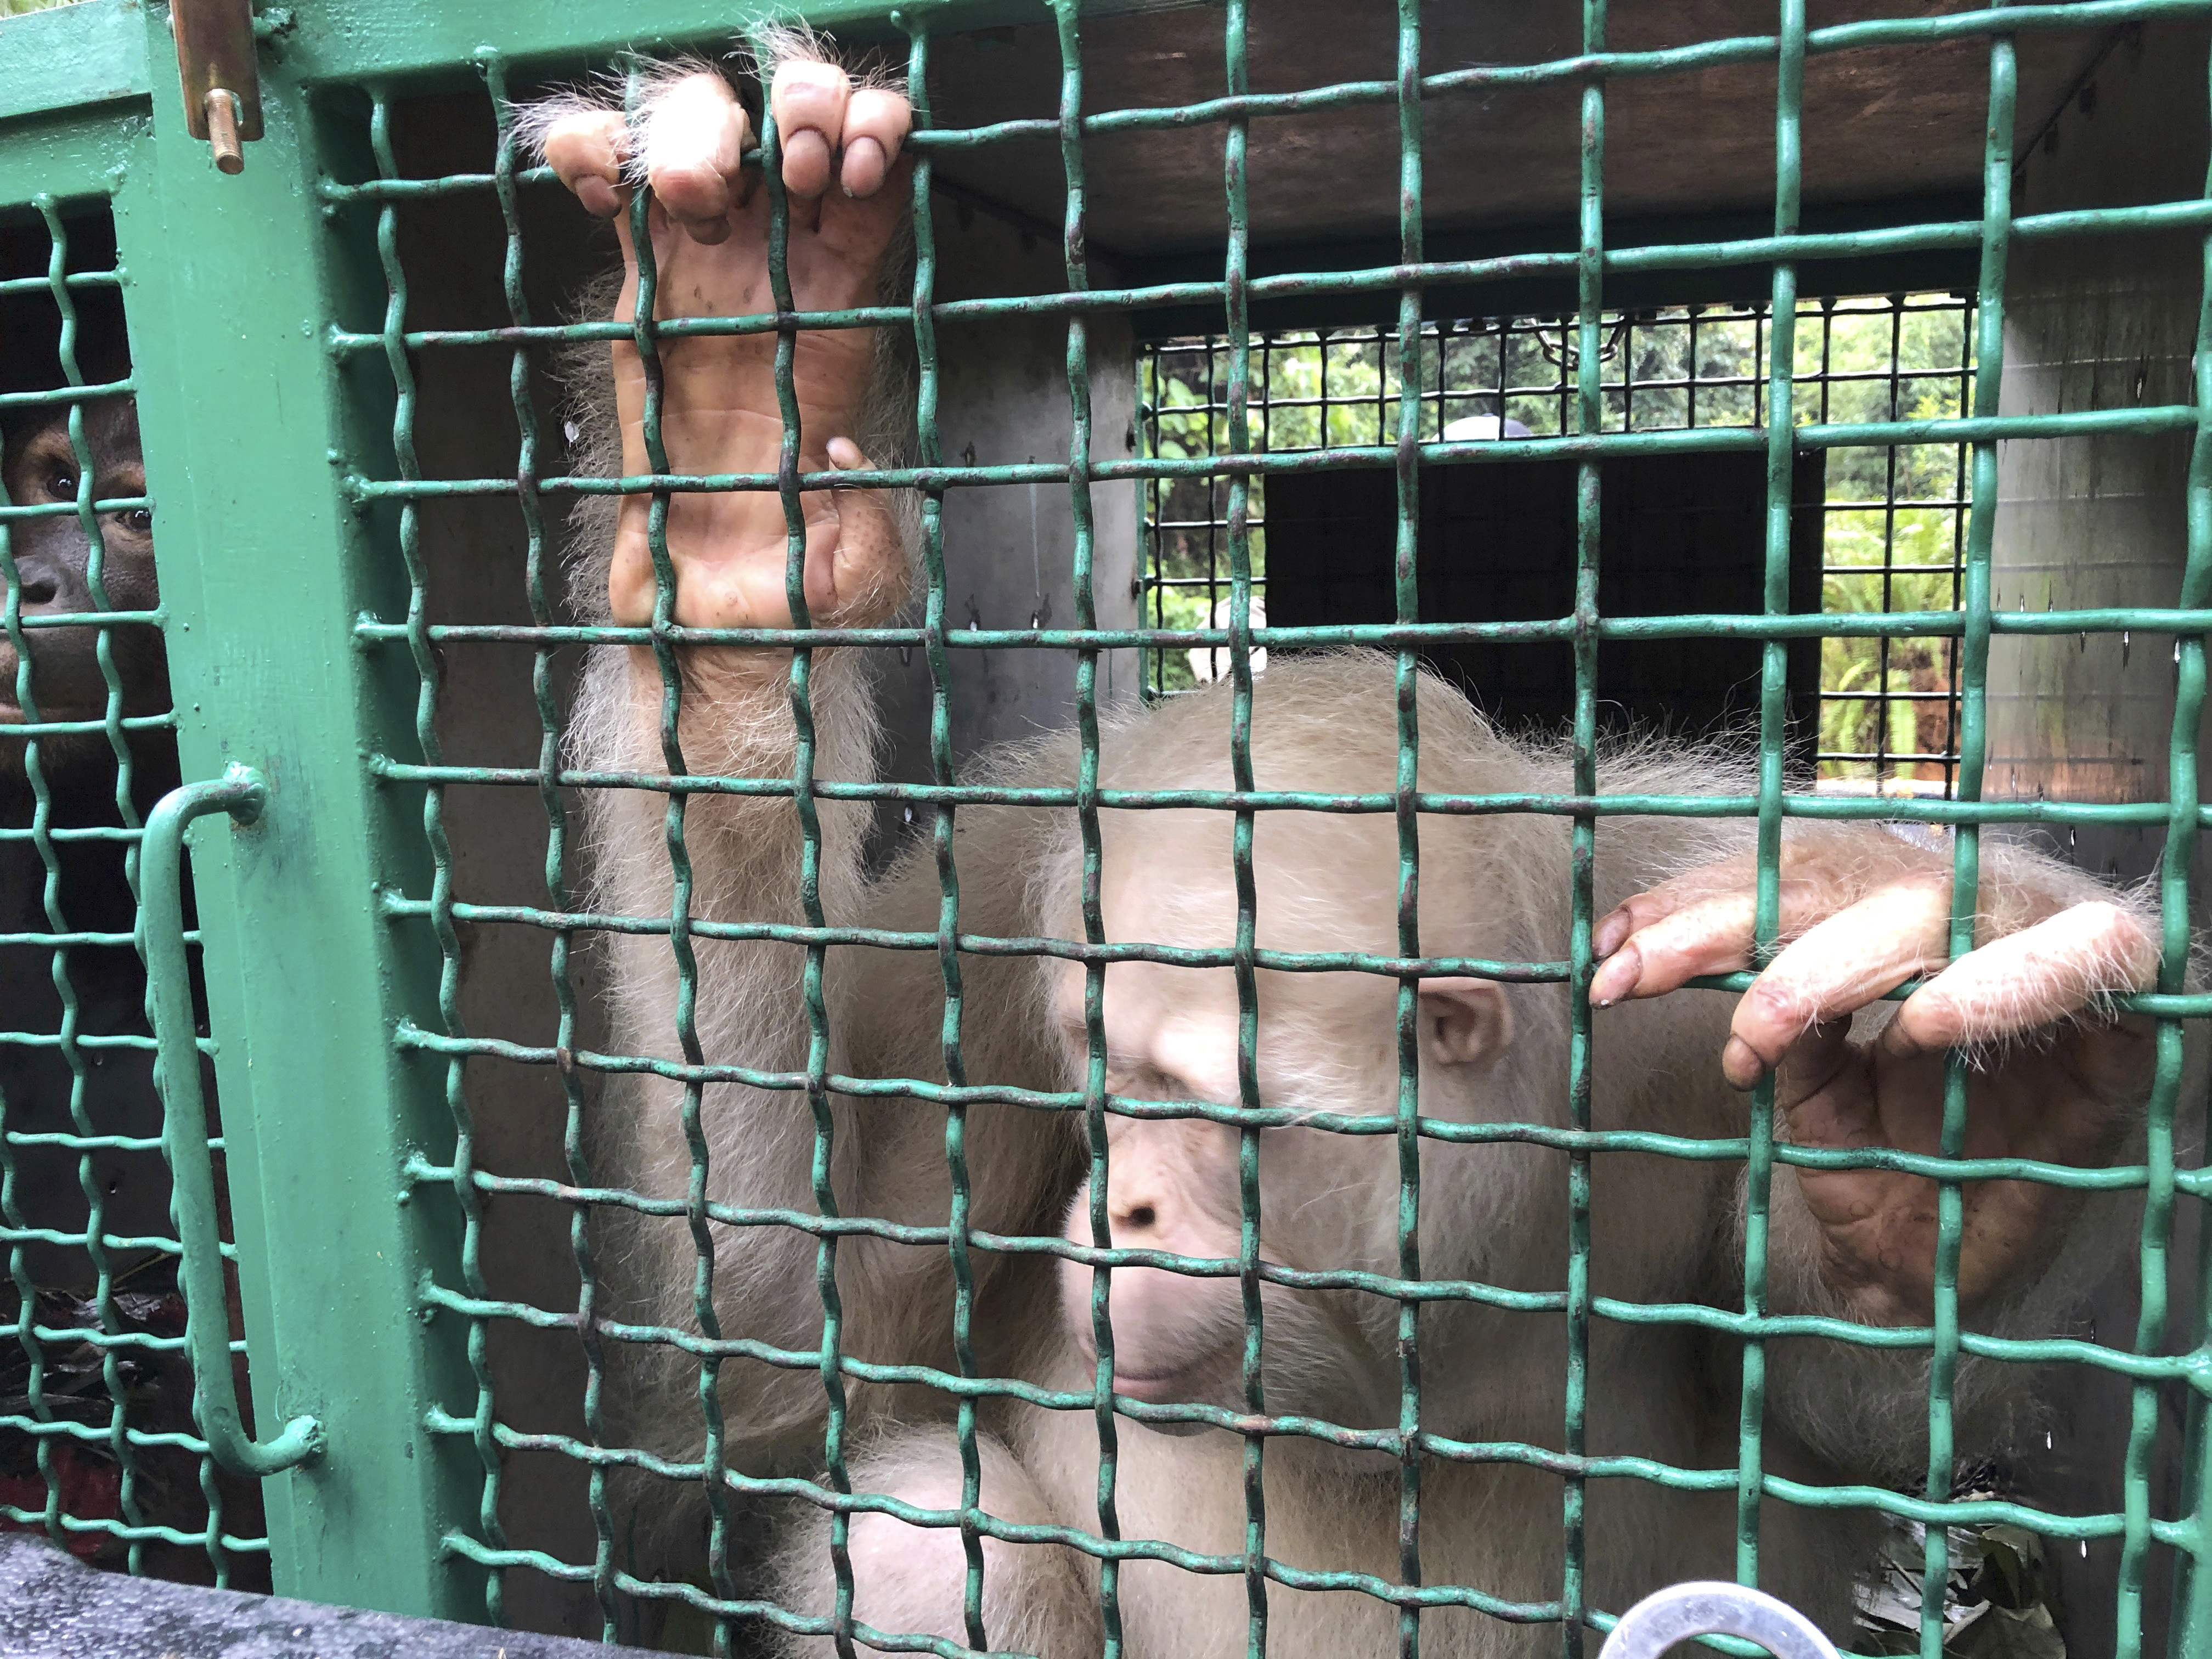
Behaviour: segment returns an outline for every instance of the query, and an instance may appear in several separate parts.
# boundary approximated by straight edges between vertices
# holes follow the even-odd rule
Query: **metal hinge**
[[[171,20],[177,51],[183,104],[191,136],[211,143],[216,167],[226,174],[238,173],[243,167],[242,143],[263,137],[263,119],[255,57],[255,30],[250,0],[171,0]]]

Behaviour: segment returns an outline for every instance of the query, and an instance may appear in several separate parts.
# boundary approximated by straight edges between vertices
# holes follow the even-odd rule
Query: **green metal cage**
[[[616,1640],[640,1601],[678,1602],[731,1651],[750,1620],[854,1644],[955,1655],[939,1640],[856,1629],[841,1554],[842,1613],[811,1619],[704,1583],[639,1578],[603,1501],[605,1371],[587,1218],[645,1201],[593,1183],[581,1115],[596,1079],[625,1070],[708,1085],[743,1069],[713,1064],[687,1024],[683,1065],[592,1048],[587,937],[609,929],[666,935],[693,986],[683,806],[717,793],[878,802],[947,847],[961,807],[1008,793],[962,780],[957,744],[964,663],[1042,653],[1066,665],[1083,767],[1074,787],[1023,797],[1073,814],[1095,876],[1100,854],[1099,711],[1115,653],[1224,652],[1235,706],[1233,814],[1246,1060],[1241,1100],[1246,1413],[1187,1413],[1240,1432],[1253,1496],[1244,1552],[1202,1558],[1118,1534],[1109,1332],[1098,1387],[1043,1403],[1097,1415],[1098,1525],[1054,1534],[1101,1563],[1109,1651],[1119,1651],[1116,1568],[1133,1559],[1242,1577],[1264,1647],[1267,1584],[1257,1228],[1261,1128],[1271,1121],[1249,1057],[1256,966],[1249,860],[1257,814],[1319,798],[1254,788],[1249,755],[1252,653],[1364,644],[1395,653],[1401,701],[1397,786],[1349,805],[1392,817],[1407,902],[1396,956],[1355,964],[1399,981],[1404,1032],[1421,958],[1419,815],[1544,812],[1571,823],[1573,921],[1565,960],[1481,966],[1571,987],[1580,1121],[1501,1132],[1568,1157],[1571,1266],[1529,1305],[1565,1317],[1566,1416],[1556,1447],[1446,1443],[1422,1428],[1418,1119],[1409,1035],[1395,1117],[1401,1170],[1399,1274],[1354,1276],[1399,1307],[1399,1426],[1361,1439],[1400,1461],[1404,1545],[1397,1577],[1337,1576],[1398,1609],[1403,1650],[1417,1650],[1424,1608],[1453,1606],[1556,1626],[1570,1656],[1622,1611],[1591,1605],[1582,1578],[1583,1488],[1604,1478],[1735,1494],[1738,1570],[1757,1582],[1761,1498],[1866,1510],[1923,1526],[1929,1583],[1947,1577],[1952,1528],[2005,1523],[2114,1562],[2099,1632],[2129,1659],[2155,1630],[2180,1659],[2212,1659],[2203,1395],[2212,1376],[2202,1304],[2170,1305],[2209,1181],[2186,1139],[2183,1025],[2212,1006],[2188,988],[2206,630],[2212,628],[2212,315],[2200,286],[2185,383],[2020,409],[2007,405],[2008,278],[2022,252],[2154,234],[2197,238],[2212,262],[2212,196],[2016,211],[2021,167],[2052,141],[2057,112],[2021,106],[2021,54],[2042,42],[2079,45],[2061,112],[2135,30],[2178,30],[2196,93],[2172,120],[2202,146],[2208,0],[2065,0],[1984,10],[1889,3],[1813,27],[1803,0],[1778,0],[1738,33],[1616,50],[1604,0],[1583,0],[1571,49],[1534,61],[1439,67],[1424,54],[1437,8],[1395,0],[1389,76],[1254,90],[1246,36],[1267,0],[1199,8],[1226,69],[1201,101],[1096,108],[1086,94],[1086,28],[1192,9],[962,0],[802,8],[903,63],[915,98],[912,301],[799,313],[774,254],[777,310],[685,327],[778,334],[787,444],[797,441],[789,345],[799,329],[884,326],[910,335],[920,369],[913,465],[844,475],[846,486],[920,491],[927,610],[911,625],[697,631],[673,624],[664,544],[659,618],[649,628],[570,620],[559,595],[556,518],[580,495],[744,489],[783,493],[798,594],[802,486],[775,474],[610,480],[568,471],[548,364],[560,347],[633,338],[647,360],[663,331],[650,321],[567,323],[556,307],[592,261],[517,145],[515,102],[531,90],[635,55],[724,45],[789,9],[637,0],[605,16],[536,0],[301,1],[257,17],[264,131],[236,177],[186,131],[166,12],[140,0],[98,0],[0,21],[0,222],[44,229],[50,268],[9,283],[68,317],[83,291],[119,288],[130,330],[128,379],[0,395],[0,411],[129,392],[161,529],[158,611],[106,611],[46,626],[160,627],[167,637],[184,791],[117,835],[141,888],[137,938],[156,997],[176,1225],[164,1237],[118,1237],[102,1222],[60,1241],[102,1252],[149,1248],[179,1266],[187,1331],[135,1329],[106,1267],[80,1325],[55,1325],[26,1252],[58,1241],[11,1207],[15,1163],[33,1146],[73,1152],[87,1170],[104,1138],[82,1115],[58,1135],[0,1135],[0,1227],[27,1382],[0,1419],[34,1461],[31,1486],[8,1485],[0,1517],[68,1542],[111,1540],[142,1571],[154,1545],[198,1552],[212,1575],[265,1552],[275,1587],[319,1601],[501,1622],[562,1614]],[[2142,1164],[2096,1171],[1961,1158],[1962,1061],[1950,1071],[1942,1156],[1843,1154],[1777,1145],[1768,1085],[1725,1141],[1646,1143],[1589,1123],[1593,858],[1617,815],[1729,816],[1756,820],[1761,929],[1777,916],[1785,820],[1903,819],[1948,832],[1955,853],[1954,952],[1970,943],[1984,825],[2148,848],[2164,921],[2159,990],[2134,1000],[2160,1023]],[[842,1388],[883,1369],[844,1355],[834,1261],[842,1237],[897,1237],[949,1251],[968,1285],[962,957],[981,949],[1058,954],[1087,964],[1091,1074],[1083,1087],[1027,1103],[1080,1116],[1103,1176],[1105,963],[1095,880],[1081,940],[986,940],[963,931],[955,871],[933,931],[805,925],[720,933],[804,945],[812,1043],[806,1066],[740,1079],[820,1102],[830,1091],[948,1106],[946,1154],[956,1192],[927,1236],[835,1210],[693,1214],[695,1225],[798,1229],[820,1240],[824,1340],[818,1352],[653,1333],[696,1358],[709,1416],[703,1462],[659,1471],[713,1493],[715,1560],[737,1547],[726,1501],[771,1487],[851,1516],[884,1511],[976,1539],[1010,1534],[977,1504],[973,1401],[1013,1385],[976,1374],[963,1296],[957,1370],[924,1379],[960,1401],[967,1487],[957,1510],[852,1490]],[[811,652],[831,645],[917,658],[927,677],[925,782],[818,778],[810,741],[789,778],[590,775],[564,766],[564,689],[581,653],[648,643],[661,653],[670,708],[679,642],[796,646],[792,690],[804,732]],[[2185,545],[2155,597],[2032,606],[1992,574],[2004,447],[2170,436],[2188,447]],[[1957,1293],[1962,1181],[2002,1176],[2146,1196],[2130,1329],[1998,1338],[1961,1328]],[[1793,468],[1808,453],[1946,446],[1963,454],[1955,608],[1825,613],[1794,586]],[[1765,1197],[1777,1164],[1901,1168],[1942,1184],[1935,1316],[1904,1330],[1769,1313]],[[2042,640],[2172,652],[2162,786],[2136,799],[2003,787],[1991,776],[1993,647]],[[1876,50],[1971,52],[1980,188],[1967,199],[1900,193],[1885,211],[1805,202],[1807,64]],[[1935,640],[1955,653],[1956,764],[1942,799],[1825,793],[1791,781],[1793,647],[1828,637]],[[1755,607],[1622,617],[1602,584],[1603,468],[1637,457],[1755,457],[1764,473],[1762,586]],[[1604,651],[1624,641],[1751,641],[1759,657],[1757,791],[1742,796],[1626,796],[1605,791],[1598,766]],[[1631,1146],[1742,1162],[1751,1194],[1741,1308],[1629,1304],[1595,1295],[1588,1278],[1593,1160]],[[1421,477],[1433,468],[1570,462],[1577,470],[1572,605],[1559,615],[1471,622],[1420,614]],[[1573,792],[1511,800],[1422,793],[1412,680],[1425,650],[1550,643],[1571,655]],[[1926,1354],[1927,1478],[1918,1492],[1826,1486],[1766,1467],[1762,1389],[1769,1342],[1814,1337]],[[1765,222],[1618,216],[1608,205],[1607,108],[1624,86],[1681,83],[1734,65],[1771,73]],[[2112,1378],[2127,1394],[2116,1504],[1960,1495],[1952,1382],[1962,1354]],[[1589,1455],[1584,1422],[1593,1319],[1691,1322],[1741,1340],[1737,1457],[1711,1468]],[[1379,622],[1255,627],[1253,495],[1261,481],[1334,470],[1395,477],[1394,617]],[[1957,289],[1972,340],[1960,409],[1808,419],[1806,301]],[[1556,1596],[1509,1602],[1423,1578],[1419,1511],[1425,1457],[1519,1460],[1557,1473],[1566,1565]],[[1467,101],[1557,94],[1572,105],[1573,197],[1547,232],[1431,234],[1436,113]],[[1249,137],[1255,122],[1362,111],[1391,125],[1395,224],[1330,258],[1292,237],[1255,238]],[[1720,426],[1608,419],[1605,354],[1613,319],[1685,302],[1753,306],[1764,320],[1751,420]],[[949,329],[1023,322],[1062,331],[1066,455],[981,464],[945,452],[939,401]],[[820,975],[830,951],[861,946],[937,952],[950,1083],[833,1076]],[[963,621],[947,575],[949,501],[1053,491],[1065,501],[1069,625]],[[1450,439],[1431,386],[1437,318],[1564,316],[1556,431]],[[1255,429],[1255,363],[1275,331],[1359,326],[1395,379],[1372,441],[1272,447]],[[1103,623],[1102,506],[1203,483],[1225,612],[1171,626],[1158,605]],[[967,187],[933,176],[968,158],[1048,155],[1051,216],[996,210],[1012,228],[1058,250],[1056,281],[1035,291],[941,299],[939,228]],[[1133,410],[1129,454],[1102,459],[1091,354],[1103,329],[1156,341],[1207,334],[1218,380],[1206,442],[1168,455]],[[818,1482],[763,1482],[723,1467],[711,1384],[726,1356],[820,1372],[831,1407]],[[1201,252],[1108,258],[1088,240],[1104,158],[1200,134],[1217,193]],[[576,791],[665,792],[678,907],[672,918],[584,911],[568,825]],[[1040,30],[1056,72],[1053,113],[951,125],[931,96],[947,40]],[[496,364],[506,451],[495,471],[456,471],[439,434],[453,431],[448,364]],[[179,1353],[197,1362],[197,1431],[142,1427],[118,1364]],[[471,1012],[496,937],[525,939],[539,1012],[509,1025]],[[543,853],[533,895],[487,899],[511,872],[453,833],[466,800]],[[141,1471],[156,1452],[191,1460],[204,1495],[191,1522],[147,1521]],[[0,1008],[0,1043],[53,1050],[81,1080],[99,1036]],[[542,1296],[504,1215],[559,1232],[576,1295]],[[535,712],[527,730],[452,725],[463,691],[504,677]],[[57,1449],[96,1444],[119,1470],[113,1506],[87,1507]],[[57,1409],[58,1344],[102,1356],[88,1420]],[[446,304],[427,216],[501,313]],[[266,1536],[228,1520],[216,1462],[259,1477]],[[20,647],[22,587],[5,532],[48,508],[0,504],[5,629]],[[201,977],[221,1133],[212,1161],[191,1038]],[[49,953],[66,1005],[69,918],[0,941]],[[490,575],[451,550],[477,533],[514,556]],[[112,223],[112,268],[80,269],[70,248]],[[2160,1451],[2162,1408],[2190,1411],[2178,1468]],[[1919,1614],[1924,1659],[1944,1650],[1942,1597]],[[0,727],[33,754],[62,727]],[[50,849],[45,817],[0,835]],[[95,725],[125,756],[121,706]],[[1127,1258],[1107,1244],[1081,1255],[1103,1273]]]

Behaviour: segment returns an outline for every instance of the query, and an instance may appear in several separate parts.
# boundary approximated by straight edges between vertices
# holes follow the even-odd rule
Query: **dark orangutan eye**
[[[1176,1102],[1198,1099],[1197,1094],[1186,1081],[1142,1064],[1131,1064],[1127,1069],[1109,1068],[1107,1082],[1109,1092],[1126,1098],[1149,1101]]]
[[[128,511],[118,515],[122,527],[133,535],[146,536],[151,533],[152,514],[149,509],[142,507]]]
[[[45,486],[50,498],[58,501],[74,501],[78,494],[79,480],[73,469],[57,464],[48,474]]]

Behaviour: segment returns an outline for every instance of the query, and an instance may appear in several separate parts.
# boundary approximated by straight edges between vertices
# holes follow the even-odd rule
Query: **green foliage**
[[[0,19],[45,9],[62,4],[74,3],[76,0],[0,0]]]
[[[1955,610],[1963,521],[1960,450],[1952,445],[1830,450],[1822,609],[1835,613]],[[1962,413],[1972,349],[1964,307],[1944,295],[1922,295],[1899,307],[1884,299],[1806,304],[1799,314],[1796,416],[1802,423],[1937,418]],[[1605,426],[1607,430],[1753,426],[1765,418],[1765,317],[1755,310],[1672,310],[1606,319]],[[1400,361],[1395,337],[1368,330],[1253,337],[1249,346],[1249,448],[1252,453],[1389,444],[1396,434]],[[1422,349],[1422,435],[1432,440],[1464,416],[1504,415],[1540,437],[1574,430],[1575,327],[1571,319],[1431,325]],[[1827,639],[1822,645],[1820,750],[1830,755],[1943,753],[1952,746],[1950,646],[1940,640]],[[1227,481],[1182,480],[1147,485],[1145,625],[1188,629],[1226,621],[1230,575]],[[1173,343],[1148,355],[1141,390],[1149,453],[1178,459],[1230,453],[1228,342],[1212,338]],[[1942,789],[1948,772],[1941,763],[1831,759],[1821,763],[1822,780],[1844,787],[1887,787]],[[1147,686],[1169,694],[1196,683],[1184,651],[1147,653]],[[1250,483],[1250,559],[1255,594],[1265,603],[1265,480]]]

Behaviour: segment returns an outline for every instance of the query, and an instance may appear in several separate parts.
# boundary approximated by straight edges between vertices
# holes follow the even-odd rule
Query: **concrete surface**
[[[584,1659],[607,1650],[595,1643],[334,1607],[309,1602],[142,1579],[89,1569],[39,1536],[0,1534],[0,1659]]]

